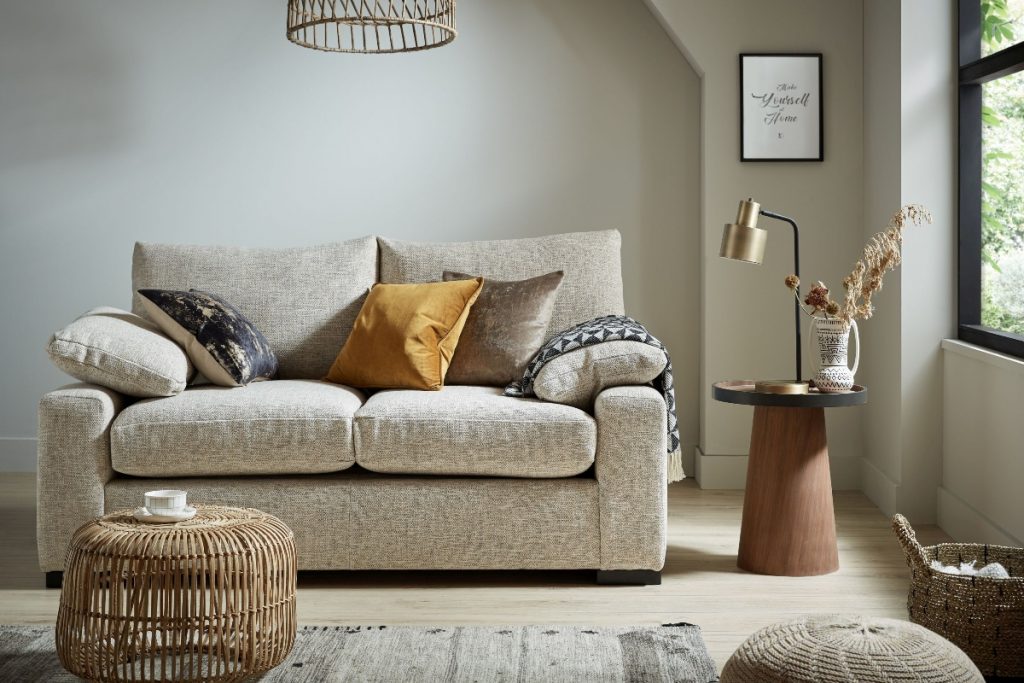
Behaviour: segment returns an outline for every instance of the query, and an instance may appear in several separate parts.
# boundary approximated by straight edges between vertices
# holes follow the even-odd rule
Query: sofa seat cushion
[[[365,399],[361,392],[352,388],[313,380],[278,380],[231,388],[206,385],[193,387],[173,397],[139,401],[121,411],[111,428],[111,461],[114,470],[127,475],[157,477],[320,473],[344,470],[354,464],[352,418]]]
[[[377,392],[356,412],[354,430],[357,463],[368,470],[384,473],[496,476],[545,478],[574,476],[587,470],[594,462],[596,446],[596,423],[590,415],[574,407],[504,396],[501,388],[470,386],[449,386],[437,392],[398,390]]]

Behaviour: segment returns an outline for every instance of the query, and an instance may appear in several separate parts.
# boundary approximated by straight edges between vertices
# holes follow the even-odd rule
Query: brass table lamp
[[[767,234],[767,230],[757,227],[758,217],[762,215],[789,223],[793,229],[794,241],[794,273],[799,279],[799,230],[795,220],[761,208],[760,204],[750,198],[740,201],[736,221],[725,225],[720,250],[720,256],[728,259],[761,265],[764,256]],[[755,385],[755,390],[760,392],[790,394],[808,394],[808,383],[802,380],[801,353],[801,325],[799,300],[794,299],[796,354],[796,380],[772,380],[758,381]]]

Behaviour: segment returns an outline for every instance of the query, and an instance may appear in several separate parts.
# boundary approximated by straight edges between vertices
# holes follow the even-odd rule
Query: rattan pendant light
[[[455,21],[455,0],[288,0],[287,38],[298,45],[325,51],[360,53],[386,53],[415,51],[442,46],[452,41],[457,36]]]

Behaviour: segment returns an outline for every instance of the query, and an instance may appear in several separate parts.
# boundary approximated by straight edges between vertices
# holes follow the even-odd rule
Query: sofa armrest
[[[608,388],[597,395],[594,408],[598,432],[598,447],[595,466],[599,492],[601,547],[601,569],[637,569],[660,570],[664,564],[667,539],[667,464],[666,406],[661,394],[650,386],[623,386]]]
[[[67,546],[75,530],[84,523],[104,513],[104,486],[113,476],[110,455],[110,426],[124,404],[123,397],[110,389],[88,384],[72,384],[45,394],[40,401],[38,418],[37,505],[37,538],[40,566],[45,571],[63,570]]]

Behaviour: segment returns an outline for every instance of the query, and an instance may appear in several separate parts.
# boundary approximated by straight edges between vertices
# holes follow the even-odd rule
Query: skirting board
[[[959,497],[940,486],[937,492],[938,510],[938,526],[956,540],[961,542],[982,543],[1019,547],[1024,546],[1024,539],[1017,539]]]
[[[861,481],[863,493],[888,517],[900,511],[898,507],[899,485],[875,465],[863,457],[861,463]]]
[[[695,449],[694,475],[701,489],[745,489],[748,455],[705,455],[698,445]],[[829,463],[833,490],[860,490],[861,458],[852,457],[832,458]]]
[[[680,453],[684,472],[687,478],[695,478],[696,467],[695,462],[695,452],[697,451],[697,447],[690,444],[685,444],[680,446],[681,450]]]
[[[0,437],[0,472],[32,472],[36,471],[37,455],[37,439],[33,438],[5,437]]]

